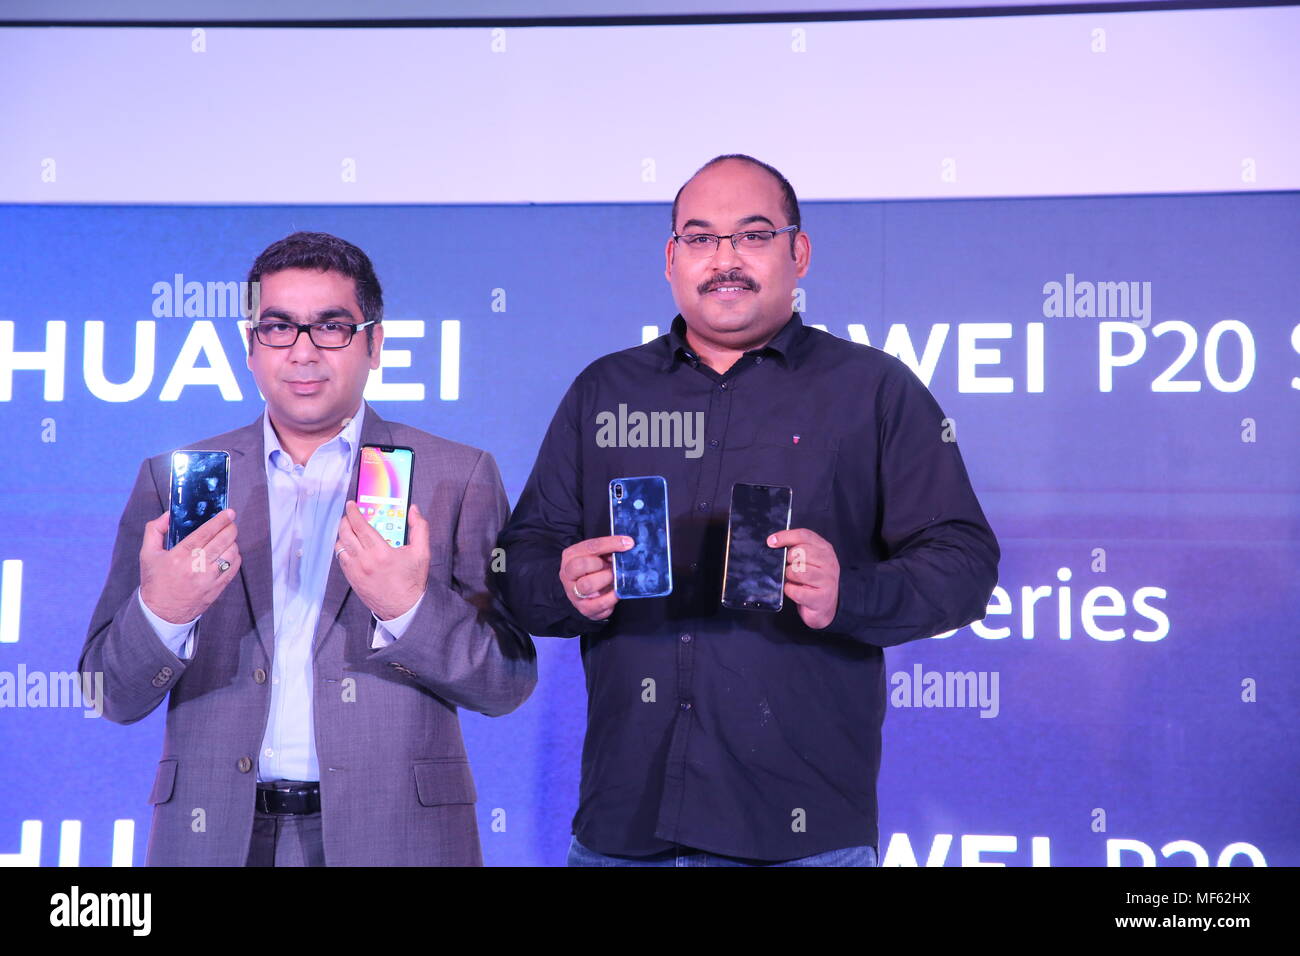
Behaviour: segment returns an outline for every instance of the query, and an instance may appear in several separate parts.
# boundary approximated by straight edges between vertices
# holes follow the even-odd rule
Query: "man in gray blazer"
[[[109,573],[82,652],[80,671],[104,674],[104,716],[119,723],[138,722],[169,696],[164,746],[150,800],[155,808],[147,855],[149,865],[482,865],[474,808],[475,790],[460,731],[457,707],[500,716],[526,700],[536,681],[535,648],[499,602],[489,563],[509,506],[492,455],[379,417],[361,398],[370,371],[380,366],[382,293],[370,261],[360,249],[325,233],[296,233],[263,251],[249,274],[261,297],[250,322],[248,362],[267,405],[255,423],[189,446],[230,452],[230,507],[167,551],[170,455],[145,460],[120,522]],[[392,548],[356,509],[357,461],[362,444],[399,445],[415,450],[406,546]]]

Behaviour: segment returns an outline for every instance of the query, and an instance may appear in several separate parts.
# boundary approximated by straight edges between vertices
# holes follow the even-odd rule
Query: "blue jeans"
[[[877,852],[874,846],[859,846],[843,848],[792,860],[776,862],[727,857],[681,846],[646,857],[617,856],[601,854],[582,845],[574,835],[571,840],[567,861],[567,866],[654,866],[659,867],[682,866],[834,866],[877,867]]]

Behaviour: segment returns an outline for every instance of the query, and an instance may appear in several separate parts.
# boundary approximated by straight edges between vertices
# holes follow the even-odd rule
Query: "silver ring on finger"
[[[585,600],[590,599],[593,595],[584,594],[579,591],[576,581],[573,586],[573,592],[576,597],[581,600]]]
[[[217,562],[218,575],[227,571],[232,567],[231,562],[223,558]]]

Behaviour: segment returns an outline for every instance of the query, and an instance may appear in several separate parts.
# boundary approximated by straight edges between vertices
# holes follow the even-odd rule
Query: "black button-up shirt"
[[[983,616],[995,582],[1000,554],[936,400],[904,364],[883,352],[804,326],[796,313],[767,346],[745,353],[724,375],[711,370],[689,349],[680,315],[668,335],[592,362],[571,385],[547,431],[533,471],[500,540],[507,553],[503,586],[511,608],[534,635],[581,636],[589,711],[575,833],[584,846],[609,854],[647,856],[678,844],[736,857],[781,861],[855,845],[878,845],[876,787],[887,692],[882,648],[955,629]],[[825,630],[806,627],[789,597],[780,613],[729,610],[720,604],[730,492],[736,481],[785,485],[793,488],[792,528],[808,528],[832,543],[841,567],[838,613]],[[611,534],[608,484],[612,478],[662,474],[668,486],[673,589],[668,597],[620,600],[609,620],[594,623],[579,614],[564,594],[558,576],[561,551],[572,543]],[[679,413],[704,432],[670,431],[653,413]],[[635,411],[662,426],[637,430]],[[689,447],[661,447],[676,438]]]

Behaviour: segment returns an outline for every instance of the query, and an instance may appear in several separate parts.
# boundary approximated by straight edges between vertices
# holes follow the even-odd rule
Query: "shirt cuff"
[[[863,628],[873,584],[875,573],[875,567],[842,566],[838,588],[838,603],[835,616],[825,630],[832,632],[852,635]]]
[[[187,623],[177,624],[166,621],[151,611],[142,599],[141,591],[137,587],[136,596],[143,613],[161,642],[179,659],[188,660],[193,657],[194,629],[199,616]]]
[[[375,625],[371,646],[372,649],[382,649],[402,637],[408,628],[424,598],[423,594],[420,599],[405,613],[389,621],[383,621],[373,614]]]
[[[568,598],[559,577],[557,559],[555,572],[548,575],[551,602],[556,611],[557,619],[566,622],[569,630],[576,634],[587,634],[595,632],[607,626],[613,615],[597,621],[588,618],[579,611]]]

